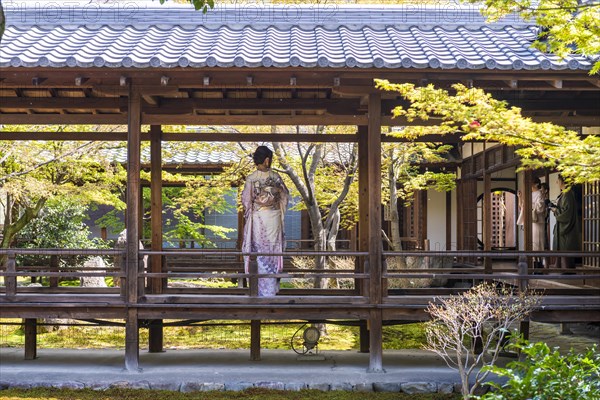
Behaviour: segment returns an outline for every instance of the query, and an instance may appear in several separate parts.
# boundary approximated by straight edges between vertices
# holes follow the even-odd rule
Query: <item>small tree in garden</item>
[[[426,330],[427,342],[425,347],[442,357],[449,367],[458,371],[461,379],[463,399],[470,398],[490,372],[486,367],[495,365],[503,344],[503,339],[508,335],[513,324],[527,318],[539,305],[541,298],[538,294],[531,292],[523,292],[515,293],[513,289],[507,286],[496,287],[488,283],[483,283],[462,294],[438,299],[437,303],[430,303],[426,311],[432,316]]]

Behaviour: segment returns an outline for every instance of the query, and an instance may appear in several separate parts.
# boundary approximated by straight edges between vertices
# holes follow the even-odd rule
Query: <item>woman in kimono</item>
[[[546,222],[547,208],[545,203],[546,195],[542,189],[541,180],[537,177],[533,179],[531,189],[531,201],[532,247],[532,251],[541,251],[545,250],[546,236],[546,231],[545,226]],[[517,194],[520,212],[517,220],[517,224],[522,225],[524,224],[524,212],[523,201],[520,190]],[[536,268],[542,266],[541,260],[534,260]]]
[[[284,215],[288,205],[289,193],[280,175],[270,169],[273,153],[267,146],[259,146],[253,155],[254,162],[258,169],[247,177],[241,197],[245,218],[244,234],[242,248],[242,252],[273,253],[281,253],[284,249]],[[260,255],[257,259],[259,274],[276,274],[281,272],[283,267],[283,259],[281,255],[276,256]],[[279,289],[279,280],[275,278],[258,278],[258,296],[275,296]],[[249,274],[249,257],[245,256],[245,271]]]

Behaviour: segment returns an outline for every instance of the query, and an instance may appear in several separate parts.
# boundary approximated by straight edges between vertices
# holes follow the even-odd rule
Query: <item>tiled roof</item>
[[[227,143],[222,143],[216,142],[208,144],[203,148],[191,149],[184,147],[180,147],[171,143],[167,142],[163,144],[162,161],[164,165],[174,166],[172,165],[186,164],[197,165],[230,164],[239,162],[244,153],[242,150],[238,152],[227,149]],[[332,163],[343,162],[348,159],[352,150],[352,145],[348,143],[335,143],[333,144],[327,144],[327,150],[324,154],[325,161]],[[127,162],[127,148],[123,146],[103,150],[102,154],[104,158],[113,162],[124,164]],[[149,164],[151,160],[149,147],[142,148],[140,157],[142,164]],[[295,145],[287,145],[283,145],[288,156],[295,157],[299,154]],[[253,146],[248,152],[248,157],[253,150]],[[272,149],[272,145],[267,145]],[[305,147],[302,151],[306,151]]]
[[[57,8],[57,3],[5,3],[8,24],[0,49],[0,67],[108,67],[163,68],[184,67],[312,67],[473,69],[528,70],[549,69],[589,69],[592,63],[583,56],[568,56],[563,60],[530,47],[539,29],[514,17],[489,25],[473,6],[461,6],[450,3],[435,7],[416,5],[367,7],[326,5],[303,6],[291,5],[226,4],[204,14],[183,6],[160,7],[153,3],[116,3],[102,6],[92,3],[80,8],[73,7],[67,2],[63,8]]]
[[[164,149],[162,158],[163,164],[167,165],[188,164],[228,164],[239,161],[240,156],[234,152],[225,150],[215,151],[215,147],[206,150],[198,149],[191,150],[187,149],[185,151],[172,148],[166,143],[163,144]],[[104,150],[103,155],[106,159],[123,164],[127,162],[127,148],[124,146]],[[146,147],[141,150],[140,160],[144,164],[150,163],[150,148]],[[215,143],[217,149],[219,144]]]

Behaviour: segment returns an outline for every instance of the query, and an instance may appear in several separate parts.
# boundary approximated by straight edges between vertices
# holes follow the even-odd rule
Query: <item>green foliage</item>
[[[507,382],[503,385],[493,382],[489,384],[496,390],[480,397],[483,400],[562,400],[566,399],[593,400],[600,398],[600,353],[595,345],[582,354],[578,354],[571,351],[566,355],[560,355],[557,349],[551,350],[545,342],[532,343],[522,340],[512,346],[525,357],[523,361],[512,361],[505,368],[496,366],[490,367],[489,370],[500,377],[508,378]]]
[[[399,92],[401,96],[412,103],[407,108],[397,107],[393,110],[394,116],[404,116],[409,121],[434,119],[439,121],[438,125],[426,126],[409,126],[397,135],[413,140],[428,134],[463,134],[463,140],[474,140],[496,142],[515,147],[522,163],[521,169],[556,168],[565,178],[568,184],[575,184],[600,180],[600,137],[594,135],[580,136],[575,132],[550,123],[537,123],[521,115],[521,108],[511,107],[507,102],[494,99],[491,95],[478,88],[468,88],[461,84],[453,85],[454,94],[450,94],[447,90],[437,89],[432,85],[417,87],[412,84],[393,84],[386,80],[376,80],[376,86],[383,90]]]
[[[205,212],[210,211],[220,213],[234,210],[235,208],[227,202],[227,195],[231,196],[235,191],[225,179],[212,179],[205,177],[198,177],[189,179],[184,188],[163,188],[163,206],[166,211],[165,218],[166,229],[164,233],[165,239],[193,239],[204,246],[212,244],[206,234],[209,230],[215,237],[226,239],[227,234],[235,230],[220,226],[204,224]]]
[[[72,202],[87,205],[95,203],[100,204],[110,204],[119,209],[123,208],[124,204],[119,195],[119,191],[125,183],[125,171],[119,164],[114,164],[100,156],[100,152],[108,145],[103,142],[51,141],[0,141],[0,188],[7,196],[2,197],[8,215],[13,217],[4,224],[2,241],[0,247],[9,247],[17,234],[36,218],[46,202],[55,199],[68,199]],[[110,128],[77,125],[69,126],[39,126],[5,125],[2,130],[11,131],[88,131],[105,130]]]
[[[24,228],[20,235],[25,241],[23,247],[30,248],[97,248],[99,244],[97,241],[89,238],[91,233],[87,225],[83,222],[86,217],[86,207],[82,204],[70,198],[56,197],[47,202],[37,218]]]
[[[120,210],[115,209],[111,209],[93,222],[96,224],[94,225],[102,227],[106,227],[108,232],[112,234],[117,234],[121,232],[125,229],[124,212]],[[92,204],[92,210],[94,207]]]
[[[453,146],[436,143],[414,142],[407,143],[395,143],[383,144],[382,174],[386,175],[390,165],[394,172],[394,177],[398,186],[397,191],[397,197],[407,202],[411,201],[415,192],[419,190],[426,190],[431,189],[443,192],[455,189],[456,174],[452,172],[436,172],[428,170],[422,171],[421,164],[426,163],[433,164],[447,161],[445,156]],[[402,132],[390,132],[388,136],[402,137]],[[384,186],[384,194],[387,198],[389,188]],[[385,176],[383,182],[387,181]]]
[[[412,323],[403,325],[383,326],[383,349],[386,350],[391,349],[395,350],[400,349],[420,349],[426,341],[426,324],[422,323]]]
[[[482,12],[487,18],[489,22],[493,22],[513,12],[520,14],[526,20],[535,20],[536,24],[542,28],[542,32],[534,44],[539,50],[556,54],[561,58],[574,53],[589,57],[596,57],[595,63],[589,75],[596,74],[600,69],[600,61],[597,57],[600,53],[600,3],[595,1],[585,2],[574,0],[485,0]],[[480,4],[481,0],[466,0],[467,2]]]

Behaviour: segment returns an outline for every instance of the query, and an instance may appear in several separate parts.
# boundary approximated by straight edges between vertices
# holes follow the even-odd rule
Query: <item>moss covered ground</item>
[[[239,392],[196,392],[188,393],[153,390],[112,389],[104,391],[50,389],[37,388],[28,390],[14,389],[0,391],[0,400],[117,400],[234,400],[349,400],[393,400],[458,400],[460,395],[436,394],[410,395],[401,393],[354,392],[334,391],[327,392],[312,390],[304,390],[296,392],[261,389],[250,389]]]
[[[169,326],[164,328],[164,346],[168,349],[247,349],[250,345],[250,328],[247,321],[212,321],[192,326]],[[124,326],[69,326],[60,328],[51,326],[40,326],[38,333],[38,348],[48,348],[124,349]],[[384,349],[419,349],[425,341],[424,324],[407,324],[384,327]],[[359,348],[359,328],[355,326],[347,326],[327,324],[326,333],[319,342],[319,350],[354,350]],[[298,329],[302,327],[303,323],[278,324],[265,323],[261,329],[261,348],[266,349],[291,349],[290,341]],[[24,342],[24,331],[19,320],[4,320],[0,322],[0,347],[22,347]],[[148,329],[140,329],[140,342],[143,347],[148,341]],[[14,325],[1,325],[3,323],[10,323]],[[297,335],[301,338],[301,332]]]

